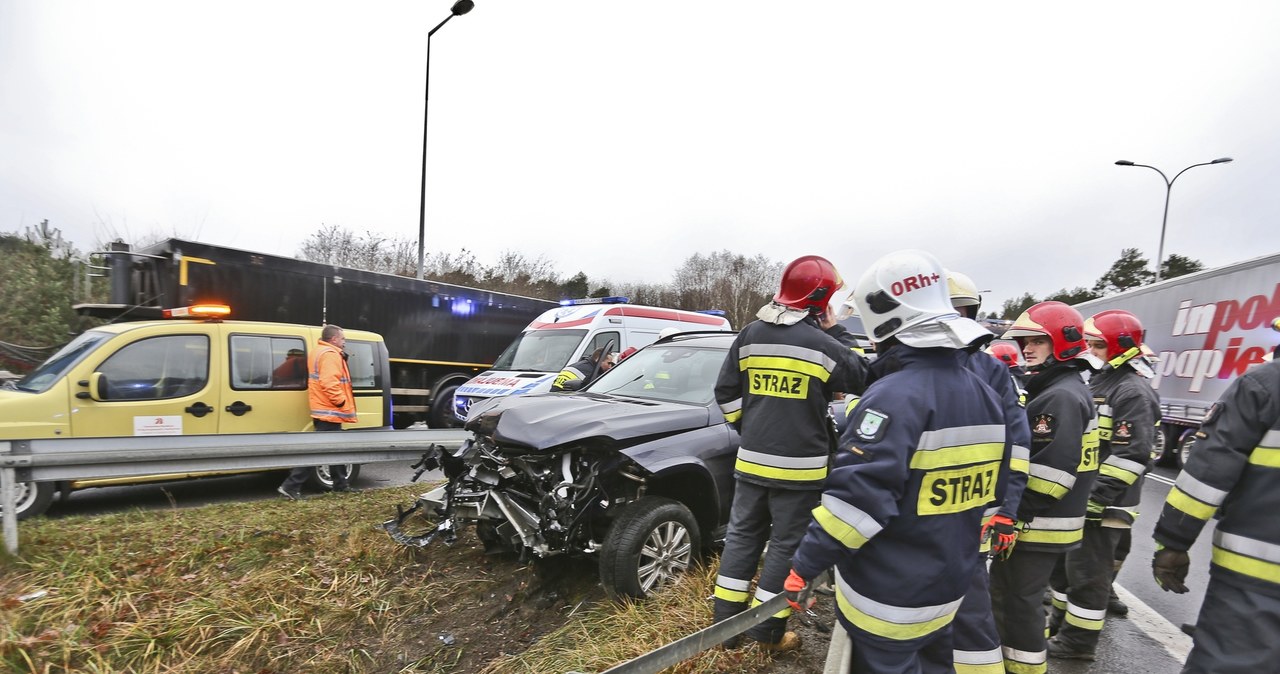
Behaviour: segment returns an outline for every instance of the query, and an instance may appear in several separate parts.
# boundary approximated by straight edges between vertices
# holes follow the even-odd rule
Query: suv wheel
[[[1178,466],[1184,469],[1193,451],[1197,440],[1195,430],[1190,430],[1185,433],[1179,446],[1177,454]]]
[[[693,514],[682,504],[666,497],[644,497],[625,506],[611,525],[600,554],[601,581],[607,593],[616,598],[623,597],[642,598],[686,571],[695,560],[701,545],[699,528]]]
[[[1174,461],[1174,452],[1170,451],[1173,442],[1169,439],[1168,434],[1162,426],[1157,426],[1150,455],[1152,466],[1159,466],[1168,465]]]
[[[328,465],[322,465],[313,467],[311,474],[308,477],[307,484],[316,490],[323,491],[327,491],[333,489],[333,481]],[[348,483],[352,482],[358,477],[360,470],[360,464],[346,464],[348,476]]]

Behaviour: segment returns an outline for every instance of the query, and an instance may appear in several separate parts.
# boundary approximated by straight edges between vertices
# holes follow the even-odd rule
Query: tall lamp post
[[[1158,173],[1166,183],[1166,197],[1162,222],[1158,254],[1155,266],[1155,282],[1159,282],[1162,276],[1161,269],[1169,203],[1172,186],[1175,180],[1188,170],[1200,166],[1227,163],[1233,161],[1231,157],[1223,157],[1207,162],[1194,164],[1183,169],[1176,174],[1173,179],[1169,179],[1164,172],[1154,166],[1139,164],[1126,160],[1119,160],[1114,163],[1120,166],[1134,166],[1150,168]]]
[[[451,9],[451,14],[429,31],[427,35],[426,64],[426,74],[424,94],[423,146],[420,203],[420,221],[419,226],[417,279],[422,280],[424,276],[425,212],[426,176],[427,164],[427,117],[429,108],[430,38],[453,17],[465,14],[474,8],[474,0],[456,0]]]

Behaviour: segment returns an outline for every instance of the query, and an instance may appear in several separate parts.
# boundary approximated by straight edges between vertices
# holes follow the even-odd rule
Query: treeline
[[[550,300],[621,295],[635,303],[691,310],[722,309],[733,326],[740,327],[754,318],[756,311],[774,295],[784,264],[759,255],[751,257],[724,251],[689,256],[679,265],[670,283],[630,283],[590,279],[581,271],[563,277],[545,256],[532,258],[516,251],[503,251],[494,263],[481,263],[472,252],[464,249],[458,252],[433,252],[424,258],[424,277],[437,281]],[[416,240],[395,239],[371,232],[359,235],[338,226],[327,225],[304,241],[297,252],[298,259],[405,276],[417,276]]]
[[[1155,274],[1150,268],[1150,262],[1135,248],[1122,249],[1120,258],[1097,281],[1092,288],[1079,287],[1061,289],[1039,299],[1029,293],[1005,301],[998,316],[993,312],[988,316],[1014,320],[1029,307],[1041,301],[1059,301],[1072,305],[1150,284],[1155,280]],[[1168,279],[1203,270],[1204,266],[1201,262],[1178,254],[1170,254],[1161,265],[1161,279]]]

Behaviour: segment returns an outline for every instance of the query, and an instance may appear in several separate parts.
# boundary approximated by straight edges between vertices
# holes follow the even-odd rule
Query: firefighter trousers
[[[1181,674],[1239,674],[1276,671],[1280,658],[1280,597],[1265,594],[1224,581],[1212,570],[1196,625],[1193,646]]]
[[[992,609],[988,569],[985,560],[976,567],[973,579],[952,624],[952,637],[955,674],[1004,674],[1005,670],[1002,657],[1001,644]]]
[[[1094,653],[1105,619],[1113,575],[1116,546],[1121,530],[1088,523],[1084,529],[1081,545],[1062,556],[1055,567],[1051,580],[1054,597],[1052,613],[1049,624],[1051,635],[1056,633],[1055,640],[1074,651]]]
[[[1043,598],[1056,562],[1063,553],[1016,548],[1007,559],[997,559],[993,561],[990,578],[993,615],[1000,635],[1006,671],[1015,674],[1042,674],[1047,671],[1046,622]]]
[[[798,490],[764,486],[738,479],[736,486],[715,589],[714,620],[718,622],[748,609],[750,584],[764,555],[753,603],[763,602],[783,591],[783,585],[791,569],[791,559],[805,532],[822,492],[818,489]],[[761,642],[777,643],[784,637],[790,607],[745,632],[748,637]]]
[[[966,671],[959,669],[953,670],[951,629],[948,625],[929,636],[928,641],[917,649],[904,651],[887,649],[876,643],[864,640],[857,635],[846,633],[851,643],[846,650],[848,658],[842,669],[828,660],[824,671],[854,674],[949,674]]]

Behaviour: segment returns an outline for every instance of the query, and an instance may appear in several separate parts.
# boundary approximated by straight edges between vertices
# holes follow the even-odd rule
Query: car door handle
[[[225,410],[236,416],[240,416],[252,410],[252,406],[244,403],[241,401],[235,401],[233,404],[226,406]]]
[[[185,408],[184,411],[191,414],[196,417],[200,418],[214,411],[213,407],[207,405],[202,402],[198,402]]]

